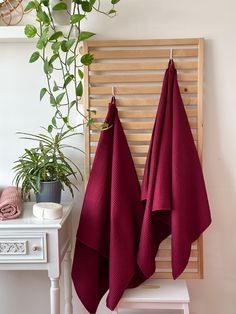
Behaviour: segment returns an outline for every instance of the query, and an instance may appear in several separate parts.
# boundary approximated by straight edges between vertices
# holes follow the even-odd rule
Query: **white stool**
[[[119,309],[143,309],[172,310],[182,310],[182,314],[189,314],[189,296],[187,286],[185,280],[164,280],[150,279],[142,285],[134,289],[127,289],[124,294],[113,313],[117,314]]]

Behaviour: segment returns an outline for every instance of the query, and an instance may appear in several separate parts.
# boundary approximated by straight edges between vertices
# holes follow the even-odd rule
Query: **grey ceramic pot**
[[[49,202],[60,203],[61,201],[61,183],[58,181],[42,181],[40,185],[40,192],[38,193],[36,193],[36,202]]]

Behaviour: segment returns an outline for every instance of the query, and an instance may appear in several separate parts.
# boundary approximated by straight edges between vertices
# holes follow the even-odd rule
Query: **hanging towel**
[[[115,104],[115,98],[113,97],[109,107],[108,113],[105,122],[109,125],[108,129],[102,131],[97,148],[85,195],[77,234],[77,238],[73,262],[72,277],[77,294],[89,313],[95,313],[99,303],[105,292],[109,289],[107,300],[107,306],[112,310],[115,308],[126,288],[137,286],[144,278],[138,268],[136,259],[143,216],[144,209],[141,200],[141,192],[134,166],[125,135],[120,122]]]
[[[181,97],[177,81],[177,73],[173,61],[170,61],[164,77],[161,96],[148,153],[142,185],[142,198],[145,204],[145,209],[138,255],[138,263],[144,274],[147,278],[151,276],[155,270],[155,258],[159,245],[171,233],[172,267],[173,278],[177,278],[184,270],[188,262],[191,250],[191,245],[211,223],[210,211],[200,163],[187,117]]]
[[[2,193],[0,199],[0,220],[4,220],[17,218],[21,213],[22,209],[22,204],[23,204],[21,196],[21,190],[16,187],[11,186],[6,188],[5,188]]]

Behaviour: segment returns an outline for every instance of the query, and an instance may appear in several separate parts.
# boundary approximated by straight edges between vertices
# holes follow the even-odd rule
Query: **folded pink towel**
[[[4,220],[17,218],[21,213],[23,203],[21,195],[21,190],[16,187],[11,186],[6,188],[5,188],[2,193],[0,199],[0,220]]]

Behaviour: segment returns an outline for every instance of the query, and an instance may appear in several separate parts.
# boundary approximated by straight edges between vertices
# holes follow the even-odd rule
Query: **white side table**
[[[71,271],[71,213],[72,205],[67,205],[63,207],[63,218],[56,220],[39,220],[33,216],[33,203],[25,203],[23,213],[21,217],[17,219],[5,221],[0,221],[0,270],[47,270],[51,282],[50,293],[50,298],[51,314],[60,314],[60,289],[59,280],[61,272],[61,264],[64,258],[65,269],[64,273],[65,295],[65,314],[72,314],[72,292],[70,275]]]
[[[149,279],[142,287],[142,285],[134,289],[128,289],[126,290],[117,307],[113,313],[117,314],[119,309],[143,309],[172,310],[181,310],[185,314],[189,314],[189,296],[187,286],[185,280],[163,280]]]

